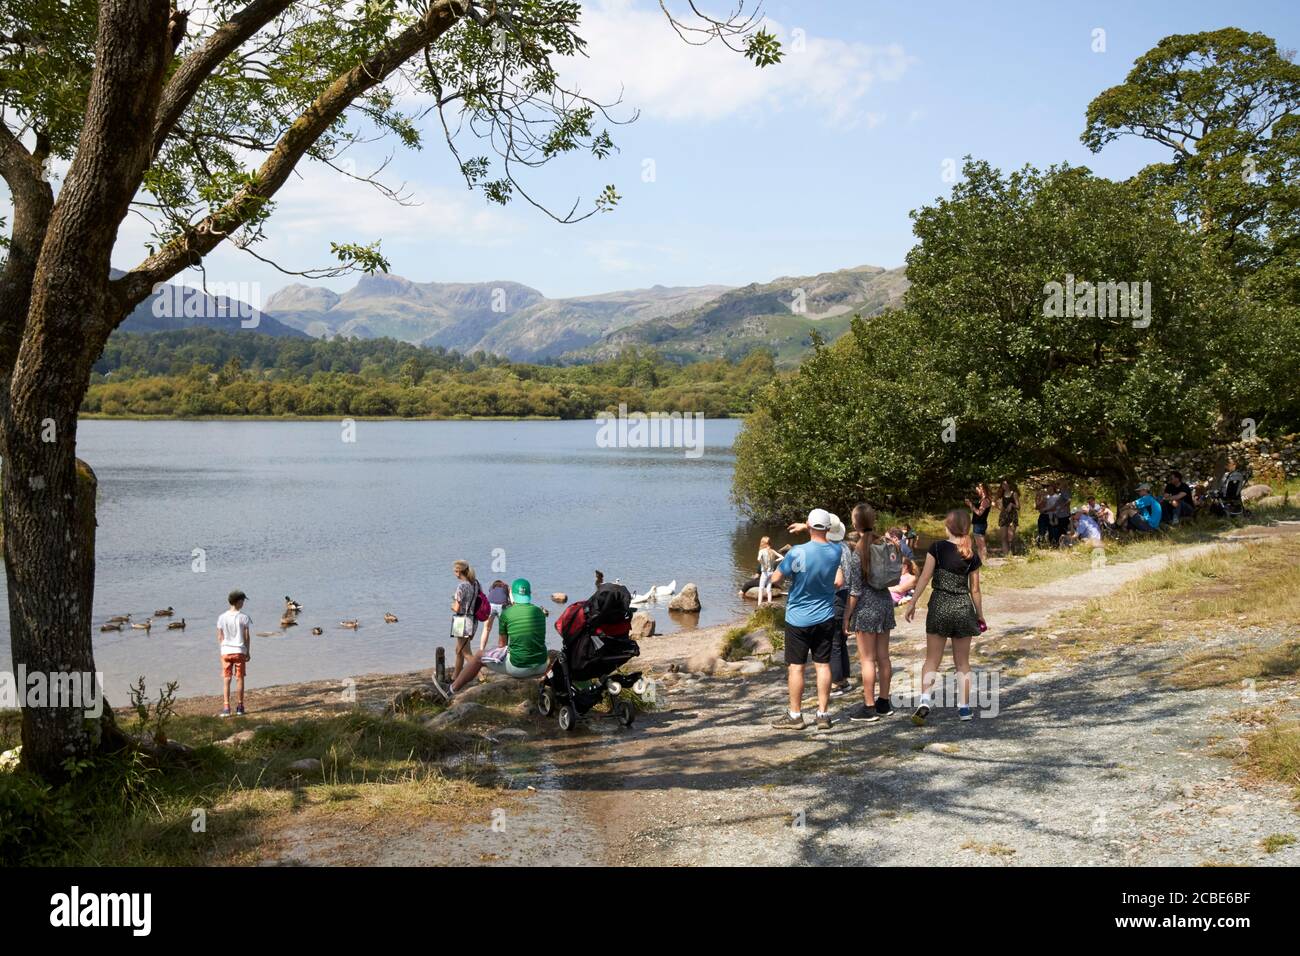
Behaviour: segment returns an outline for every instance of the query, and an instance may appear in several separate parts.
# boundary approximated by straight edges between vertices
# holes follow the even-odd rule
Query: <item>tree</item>
[[[1083,142],[1095,152],[1119,137],[1134,136],[1158,143],[1171,150],[1170,162],[1149,165],[1140,175],[1152,185],[1163,187],[1181,214],[1197,224],[1212,247],[1228,256],[1241,276],[1284,269],[1291,293],[1300,292],[1297,258],[1300,247],[1300,67],[1266,35],[1229,28],[1203,33],[1170,36],[1138,58],[1124,83],[1102,92],[1088,107]]]
[[[1059,471],[1129,490],[1135,476],[1135,458],[1157,451],[1200,446],[1283,404],[1296,372],[1296,326],[1279,324],[1237,289],[1214,258],[1203,256],[1198,238],[1141,181],[1115,183],[1071,167],[1003,174],[983,163],[968,161],[953,195],[913,214],[918,244],[908,256],[909,288],[902,311],[853,323],[852,332],[830,347],[818,347],[790,382],[761,394],[737,447],[735,497],[757,517],[788,517],[815,504],[842,509],[858,499],[916,508],[954,497],[973,482]],[[1141,310],[1113,311],[1132,291],[1142,297]],[[1053,284],[1073,290],[1066,309]],[[1120,283],[1113,298],[1104,283]]]
[[[152,290],[229,240],[255,256],[281,186],[304,161],[342,167],[341,153],[378,130],[408,147],[420,146],[420,112],[403,111],[401,89],[412,88],[430,99],[465,182],[495,203],[520,195],[535,206],[526,175],[558,156],[580,150],[602,158],[612,149],[609,107],[562,86],[553,59],[582,53],[578,3],[567,0],[278,0],[214,0],[210,22],[193,26],[169,0],[10,0],[0,12],[0,171],[14,202],[0,281],[0,385],[7,399],[0,410],[4,543],[14,661],[38,672],[94,671],[90,620],[94,583],[94,475],[75,455],[77,416],[92,368],[112,332]],[[93,723],[68,703],[23,712],[23,763],[49,780],[62,778],[64,761],[124,744],[110,715]],[[780,60],[779,44],[751,15],[718,20],[694,12],[690,20],[668,20],[691,43],[719,40],[763,67]],[[122,276],[110,277],[110,256],[122,222],[133,209],[151,218],[156,236],[149,255]],[[385,268],[378,245],[333,244],[335,264],[310,275]],[[612,206],[618,194],[607,185],[588,206],[553,216],[570,223]],[[460,155],[464,135],[480,135],[496,157]],[[56,196],[50,170],[55,160],[69,165]],[[399,201],[401,197],[370,174],[362,177]]]

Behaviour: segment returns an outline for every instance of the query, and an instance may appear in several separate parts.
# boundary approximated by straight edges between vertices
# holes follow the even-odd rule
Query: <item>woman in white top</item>
[[[767,603],[773,603],[771,577],[782,557],[780,553],[770,547],[770,537],[764,535],[760,542],[760,548],[757,556],[759,568],[759,587],[758,606],[763,605],[765,592]]]

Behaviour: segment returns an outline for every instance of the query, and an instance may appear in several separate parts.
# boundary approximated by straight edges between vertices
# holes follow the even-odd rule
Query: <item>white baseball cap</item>
[[[821,531],[826,531],[831,528],[833,516],[825,510],[820,508],[815,508],[808,514],[807,523],[810,528]]]
[[[827,537],[830,542],[839,542],[843,541],[846,535],[846,528],[838,516],[832,514],[830,527],[827,533]]]

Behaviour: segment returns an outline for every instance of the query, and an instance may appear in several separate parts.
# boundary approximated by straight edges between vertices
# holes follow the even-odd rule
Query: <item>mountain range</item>
[[[292,331],[317,337],[388,337],[432,347],[437,345],[467,353],[481,350],[524,362],[557,358],[582,361],[608,357],[629,346],[651,346],[674,358],[688,361],[701,357],[738,357],[759,346],[771,347],[783,363],[796,362],[809,343],[809,332],[816,329],[829,341],[845,331],[853,313],[872,315],[898,305],[907,286],[904,270],[864,266],[808,276],[790,277],[734,288],[718,285],[650,288],[552,300],[533,288],[514,282],[449,283],[417,282],[389,273],[362,277],[351,290],[342,293],[297,283],[281,289],[265,303],[266,316]]]

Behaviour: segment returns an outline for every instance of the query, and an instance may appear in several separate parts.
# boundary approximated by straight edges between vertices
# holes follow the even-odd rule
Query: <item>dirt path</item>
[[[962,863],[995,865],[1105,863],[1192,865],[1205,862],[1300,864],[1300,846],[1265,856],[1258,844],[1266,835],[1299,829],[1285,787],[1246,788],[1214,743],[1238,732],[1225,716],[1243,705],[1237,690],[1169,690],[1152,677],[1163,662],[1193,648],[1177,639],[1150,646],[1120,646],[1103,658],[1005,681],[999,687],[998,710],[965,724],[943,710],[918,730],[903,715],[867,725],[838,720],[830,733],[781,734],[767,725],[784,704],[783,669],[777,667],[748,679],[668,675],[661,709],[644,714],[630,734],[594,723],[569,736],[546,733],[541,750],[571,813],[612,864]],[[1221,545],[1205,543],[1136,562],[1111,565],[1025,591],[998,591],[986,604],[991,640],[1020,636],[1029,641],[1059,611],[1113,592],[1130,581]],[[722,628],[645,641],[642,662],[662,667],[716,646]],[[914,668],[924,631],[920,617],[895,631],[895,667]],[[1300,531],[1294,524],[1242,531],[1232,538],[1263,540]],[[1295,683],[1260,692],[1259,704],[1297,700]],[[1230,644],[1242,636],[1226,633],[1210,642]],[[833,703],[841,713],[856,701],[846,697]],[[1281,640],[1285,635],[1255,635],[1253,641]]]

